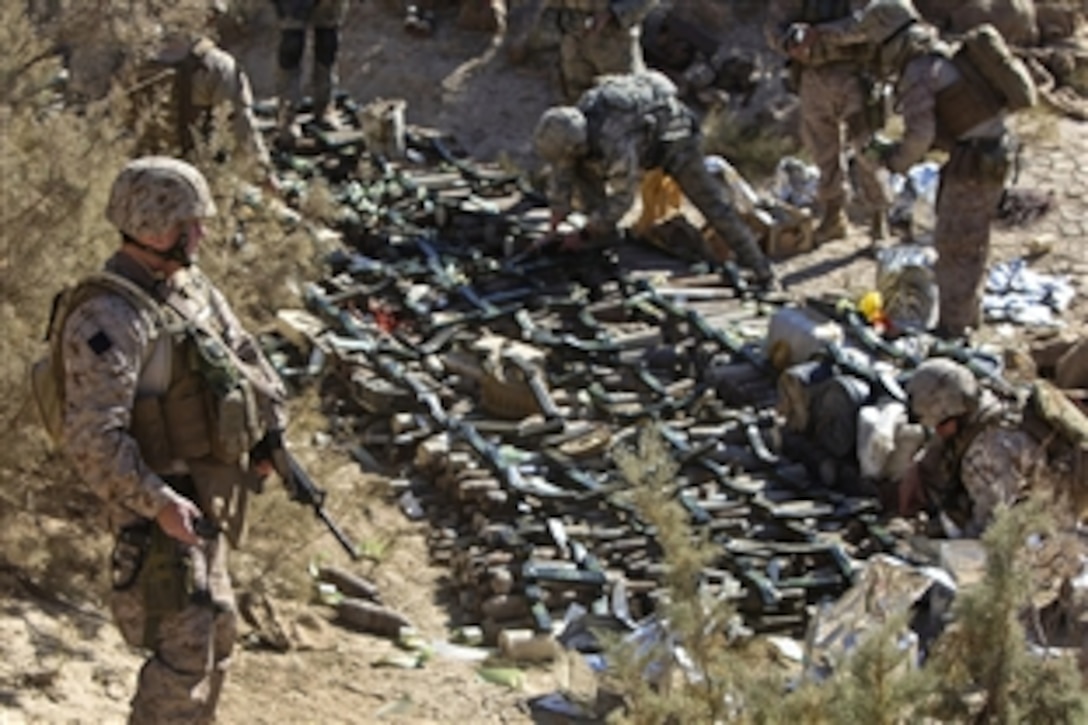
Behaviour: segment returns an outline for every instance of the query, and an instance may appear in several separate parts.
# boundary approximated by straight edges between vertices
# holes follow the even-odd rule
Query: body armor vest
[[[641,162],[644,169],[659,166],[664,143],[690,137],[695,133],[695,125],[690,113],[678,100],[673,89],[666,86],[664,81],[659,83],[651,75],[626,75],[600,84],[590,91],[579,107],[587,121],[587,136],[590,158],[599,159],[602,154],[601,142],[607,120],[621,113],[630,119],[629,127],[622,132],[640,136],[643,155]]]
[[[949,59],[959,72],[959,78],[949,86],[936,93],[935,110],[937,125],[937,143],[940,148],[950,150],[962,136],[976,126],[998,115],[1002,110],[1003,106],[1001,101],[978,72],[965,60],[957,56]]]
[[[140,374],[137,398],[133,408],[130,431],[148,465],[158,472],[170,472],[180,462],[209,459],[230,465],[238,465],[242,457],[264,434],[257,409],[257,392],[235,362],[224,344],[212,331],[184,319],[166,304],[161,304],[159,330],[151,353]]]

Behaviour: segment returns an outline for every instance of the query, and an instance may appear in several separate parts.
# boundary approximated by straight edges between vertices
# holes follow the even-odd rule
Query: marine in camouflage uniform
[[[291,125],[302,98],[302,61],[305,50],[307,30],[313,28],[312,94],[315,114],[319,119],[326,118],[336,85],[336,62],[340,41],[340,28],[347,11],[348,0],[274,0],[279,20],[280,35],[277,58],[278,62],[277,89],[280,105],[280,127],[285,130]]]
[[[1046,460],[1044,450],[1032,435],[1013,424],[1008,413],[989,392],[981,389],[973,372],[950,359],[929,359],[917,368],[907,386],[912,413],[935,434],[900,486],[900,513],[911,513],[920,506],[943,515],[965,536],[978,536],[990,521],[999,505],[1011,505],[1024,498]]]
[[[170,154],[191,155],[199,138],[208,139],[215,110],[223,106],[230,108],[231,129],[237,154],[242,161],[256,164],[266,175],[272,172],[271,157],[257,126],[253,111],[253,95],[248,77],[235,58],[206,37],[193,37],[184,32],[168,39],[163,50],[142,70],[137,89],[137,97],[154,96],[136,106],[149,106],[156,111],[137,145],[139,155]]]
[[[200,219],[216,212],[205,180],[192,165],[164,157],[145,157],[129,163],[115,180],[106,215],[122,234],[121,248],[104,267],[143,295],[144,304],[108,288],[79,287],[62,320],[59,346],[64,372],[63,448],[105,506],[116,542],[112,558],[112,610],[126,641],[153,652],[140,671],[130,723],[212,723],[235,637],[235,604],[227,569],[228,541],[236,544],[243,530],[246,495],[269,465],[261,454],[284,428],[283,387],[252,336],[243,328],[221,293],[191,263],[203,232]]]
[[[904,174],[933,148],[949,152],[948,160],[941,169],[936,209],[935,246],[939,256],[934,269],[940,295],[938,333],[948,337],[959,337],[980,324],[983,280],[990,250],[990,224],[996,214],[1011,161],[1014,144],[1007,129],[1004,105],[983,80],[967,76],[967,71],[952,61],[950,48],[941,42],[935,29],[921,20],[909,0],[876,0],[868,6],[852,33],[879,46],[879,66],[895,78],[895,104],[906,125],[901,141],[870,150],[892,171]]]
[[[878,176],[878,166],[860,153],[871,134],[882,126],[881,105],[871,95],[874,89],[867,66],[871,48],[865,43],[823,43],[820,38],[824,33],[851,22],[853,12],[865,6],[865,0],[774,0],[770,4],[764,30],[767,42],[772,49],[789,59],[791,76],[799,92],[802,142],[819,170],[818,202],[823,214],[813,237],[817,243],[845,237],[848,225],[845,212],[847,195],[844,140],[854,148],[855,178],[860,205],[870,216],[869,232],[874,241],[886,236],[886,215],[889,204],[888,194]],[[790,32],[803,28],[808,40],[799,42]]]
[[[729,244],[741,264],[752,269],[758,282],[768,284],[774,279],[772,269],[752,233],[726,197],[723,187],[709,174],[703,158],[698,127],[691,111],[677,98],[677,88],[661,73],[651,71],[636,74],[605,76],[573,106],[556,106],[545,112],[537,126],[534,139],[537,154],[551,165],[548,196],[554,226],[567,217],[577,205],[588,214],[587,235],[602,237],[614,235],[621,219],[632,206],[645,170],[660,169],[670,176],[719,236]]]
[[[597,77],[608,74],[633,73],[643,71],[645,67],[640,41],[641,22],[657,4],[659,0],[546,0],[546,6],[556,19],[560,35],[560,70],[564,97],[567,102],[573,103],[587,90],[592,87]]]

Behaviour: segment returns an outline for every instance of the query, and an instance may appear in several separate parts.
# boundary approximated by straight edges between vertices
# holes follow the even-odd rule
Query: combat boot
[[[291,148],[301,135],[301,131],[296,120],[296,114],[294,104],[281,99],[277,108],[276,127],[276,141],[279,146],[285,148]]]
[[[848,228],[848,219],[841,203],[831,203],[826,208],[819,224],[813,234],[813,244],[818,247],[829,241],[846,238]]]
[[[301,96],[301,70],[297,68],[289,69],[279,68],[277,74],[277,92],[278,96],[277,119],[277,139],[280,144],[286,146],[291,146],[300,134],[296,121],[296,115]]]
[[[342,125],[339,120],[336,107],[333,101],[333,92],[336,82],[336,76],[333,67],[315,63],[313,70],[313,112],[314,120],[325,129],[335,131],[342,130]]]

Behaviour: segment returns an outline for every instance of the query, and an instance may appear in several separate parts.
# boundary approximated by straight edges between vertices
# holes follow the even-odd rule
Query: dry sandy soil
[[[490,723],[531,722],[522,704],[527,695],[581,683],[581,669],[572,661],[529,671],[523,688],[511,690],[479,680],[473,664],[439,652],[420,669],[381,668],[374,664],[396,649],[385,640],[347,632],[327,623],[328,609],[306,602],[306,566],[315,561],[345,562],[342,555],[300,509],[290,508],[278,493],[256,507],[249,548],[234,558],[241,590],[267,592],[280,607],[281,621],[294,636],[296,647],[285,654],[240,645],[220,712],[222,723],[362,723],[382,721]],[[450,130],[478,159],[493,159],[505,152],[517,158],[527,158],[529,133],[540,112],[555,99],[551,58],[543,55],[530,64],[512,69],[489,35],[456,30],[451,10],[439,14],[437,35],[425,40],[405,35],[399,17],[375,0],[352,4],[341,59],[341,83],[360,102],[379,97],[408,99],[408,122]],[[101,603],[101,577],[88,589],[74,586],[104,566],[105,540],[88,541],[85,570],[71,572],[69,586],[40,586],[14,570],[0,572],[0,724],[28,722],[123,722],[140,657],[122,643]],[[385,546],[379,560],[357,569],[377,581],[387,602],[412,620],[427,640],[442,641],[449,636],[449,614],[442,599],[442,570],[429,565],[421,525],[410,523],[380,495],[382,483],[339,454],[316,450],[309,439],[295,441],[302,458],[322,473],[334,513],[357,538]],[[1023,181],[1058,190],[1063,205],[1046,227],[998,232],[996,256],[1003,259],[1018,254],[1030,237],[1053,233],[1054,249],[1040,267],[1084,278],[1086,267],[1080,212],[1088,191],[1083,174],[1072,162],[1084,133],[1079,125],[1063,121],[1036,132],[1042,152],[1027,155]],[[863,289],[873,282],[874,263],[856,252],[861,240],[850,238],[783,265],[786,280],[796,294]],[[274,31],[264,14],[235,48],[250,70],[258,97],[273,94]],[[20,523],[48,543],[65,538],[65,509],[58,504],[53,514],[29,515]],[[1068,319],[1083,320],[1083,302],[1078,301]]]

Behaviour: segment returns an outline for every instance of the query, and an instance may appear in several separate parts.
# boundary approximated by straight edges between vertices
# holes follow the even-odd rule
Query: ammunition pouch
[[[111,557],[111,607],[120,632],[127,643],[134,646],[154,649],[157,643],[160,627],[167,618],[181,611],[192,602],[193,579],[189,560],[181,544],[170,537],[153,521],[144,521],[122,529],[119,533]]]
[[[201,459],[209,456],[224,464],[237,464],[241,458],[263,435],[257,408],[256,394],[251,383],[241,375],[221,343],[206,333],[191,329],[186,332],[174,359],[174,376],[165,394],[138,397],[133,407],[130,431],[139,444],[142,456],[153,470],[166,471],[175,461]]]
[[[1007,134],[998,138],[964,140],[957,142],[942,173],[942,177],[954,179],[971,179],[999,184],[1005,181],[1015,155],[1015,142]]]

